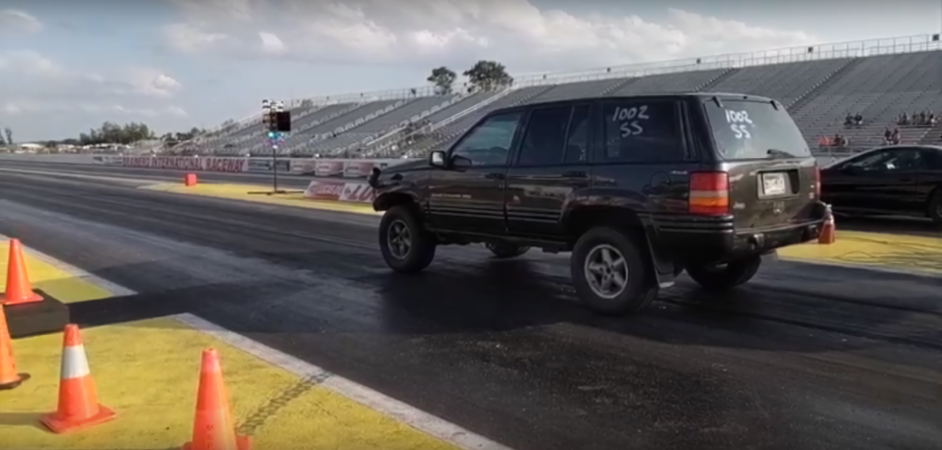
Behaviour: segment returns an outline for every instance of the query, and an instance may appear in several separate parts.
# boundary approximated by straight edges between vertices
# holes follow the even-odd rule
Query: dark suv
[[[518,106],[490,112],[446,151],[433,151],[427,161],[412,162],[373,172],[368,181],[377,192],[374,209],[385,212],[379,231],[381,252],[388,265],[397,272],[417,272],[431,264],[437,245],[483,243],[499,258],[520,256],[533,246],[552,253],[571,251],[571,273],[579,298],[597,312],[612,314],[635,312],[647,307],[661,287],[670,287],[683,269],[704,288],[721,291],[743,284],[754,276],[763,258],[777,248],[817,239],[828,208],[819,201],[819,169],[802,135],[783,106],[774,100],[749,95],[696,93],[590,98]]]

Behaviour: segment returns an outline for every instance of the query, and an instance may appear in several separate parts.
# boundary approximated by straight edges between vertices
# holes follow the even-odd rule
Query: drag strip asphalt
[[[770,262],[752,282],[727,297],[705,294],[686,278],[663,292],[646,314],[624,318],[599,317],[575,303],[565,258],[533,252],[517,260],[497,261],[479,247],[441,248],[433,265],[420,276],[393,275],[385,268],[376,246],[376,217],[156,192],[98,179],[64,178],[0,171],[0,234],[22,239],[27,245],[133,291],[137,295],[72,305],[73,317],[86,326],[189,312],[519,450],[624,449],[934,449],[942,440],[942,279],[790,262]]]

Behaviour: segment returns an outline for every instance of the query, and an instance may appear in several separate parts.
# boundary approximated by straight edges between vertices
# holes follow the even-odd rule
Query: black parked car
[[[374,170],[368,181],[378,192],[373,209],[385,212],[379,231],[380,248],[387,264],[397,272],[417,272],[431,264],[437,245],[483,243],[498,257],[516,257],[537,246],[547,252],[571,252],[571,273],[578,295],[590,308],[603,313],[639,312],[651,302],[659,288],[671,286],[684,268],[697,283],[711,290],[731,289],[754,277],[763,256],[780,247],[817,239],[826,209],[818,199],[818,167],[796,125],[781,104],[769,99],[739,94],[697,93],[578,99],[505,108],[488,113],[447,151],[433,151],[427,160]]]
[[[880,147],[866,151],[833,164],[822,171],[822,200],[833,205],[835,212],[851,215],[905,215],[931,218],[935,223],[942,224],[942,154],[942,146],[911,146]]]

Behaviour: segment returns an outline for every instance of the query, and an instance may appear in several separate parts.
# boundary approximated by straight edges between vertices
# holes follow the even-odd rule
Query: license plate
[[[761,175],[762,179],[763,195],[768,196],[782,195],[786,194],[786,185],[785,174],[779,173],[768,173]]]

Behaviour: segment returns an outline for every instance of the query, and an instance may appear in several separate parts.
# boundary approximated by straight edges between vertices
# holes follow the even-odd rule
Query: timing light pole
[[[261,194],[270,195],[296,193],[304,191],[295,191],[291,192],[279,189],[278,166],[278,157],[279,145],[285,141],[285,137],[291,130],[291,122],[290,111],[285,111],[284,102],[280,101],[276,102],[268,99],[263,99],[261,119],[263,131],[267,133],[267,140],[271,147],[271,164],[273,188],[271,192],[249,192],[249,194]]]

